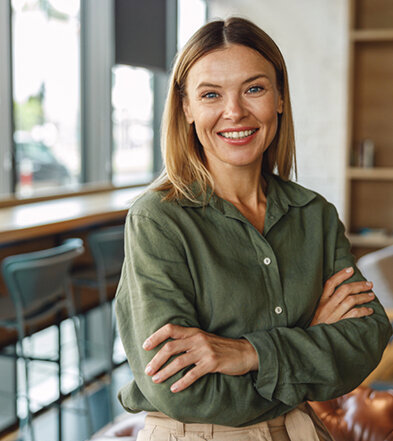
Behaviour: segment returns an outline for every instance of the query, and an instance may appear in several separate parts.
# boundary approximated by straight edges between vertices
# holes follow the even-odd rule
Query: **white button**
[[[265,260],[263,261],[265,265],[269,265],[271,263],[271,259],[267,257],[263,259]]]
[[[282,312],[282,308],[279,306],[278,305],[275,309],[275,313],[277,314],[281,314]]]

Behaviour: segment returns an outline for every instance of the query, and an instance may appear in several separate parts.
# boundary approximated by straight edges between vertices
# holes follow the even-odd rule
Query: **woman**
[[[358,385],[377,364],[391,334],[391,328],[383,310],[356,267],[335,208],[319,195],[290,181],[289,176],[295,163],[294,136],[286,68],[281,53],[269,36],[246,19],[233,18],[207,24],[194,35],[177,58],[170,84],[163,122],[163,144],[166,172],[159,182],[133,204],[126,221],[126,258],[118,290],[116,307],[120,333],[135,379],[120,391],[119,400],[129,412],[148,411],[145,428],[137,440],[186,439],[241,439],[306,440],[331,439],[305,402],[309,400],[324,400],[344,394]]]

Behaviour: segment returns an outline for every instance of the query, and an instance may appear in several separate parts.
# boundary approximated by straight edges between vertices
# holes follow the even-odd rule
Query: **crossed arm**
[[[204,331],[198,328],[186,327],[170,324],[166,324],[149,337],[143,344],[144,350],[151,350],[167,340],[172,339],[165,344],[146,366],[145,374],[151,376],[154,383],[161,383],[188,366],[195,365],[181,379],[171,385],[171,391],[175,393],[184,390],[201,377],[209,373],[218,373],[235,376],[258,370],[259,366],[258,356],[255,349],[246,338],[232,339],[218,336]],[[359,318],[373,314],[373,309],[366,306],[356,307],[366,304],[374,299],[374,294],[371,290],[373,282],[354,282],[340,285],[353,275],[354,269],[350,267],[340,271],[327,280],[317,309],[310,326],[323,323],[328,324],[334,323],[347,318]],[[173,361],[165,365],[172,356],[177,356]]]

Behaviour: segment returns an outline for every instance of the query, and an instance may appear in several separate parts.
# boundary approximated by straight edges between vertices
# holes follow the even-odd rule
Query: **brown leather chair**
[[[328,429],[336,441],[393,441],[393,389],[382,391],[377,391],[370,388],[361,386],[348,394],[335,399],[323,402],[310,402],[310,404]]]

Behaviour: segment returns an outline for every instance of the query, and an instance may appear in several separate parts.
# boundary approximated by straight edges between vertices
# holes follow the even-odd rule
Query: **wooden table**
[[[87,233],[90,227],[94,228],[98,225],[114,224],[123,222],[133,199],[139,195],[145,187],[118,189],[37,202],[24,204],[11,207],[0,207],[0,261],[8,255],[22,253],[55,246],[60,236],[60,241],[65,237],[72,235],[79,237]],[[16,332],[1,330],[0,337],[0,347],[16,342]],[[94,307],[99,303],[97,295],[88,295],[87,302],[83,301],[82,310],[88,310]],[[7,295],[4,283],[0,273],[0,296]],[[89,252],[79,257],[79,263],[83,263],[83,259],[90,261]],[[50,325],[50,319],[47,323],[43,323],[40,329]]]
[[[124,219],[132,200],[143,191],[143,187],[114,190],[85,195],[81,195],[41,202],[29,203],[12,207],[0,208],[0,247],[16,241],[26,240],[43,236],[62,233],[96,223],[104,223]]]

